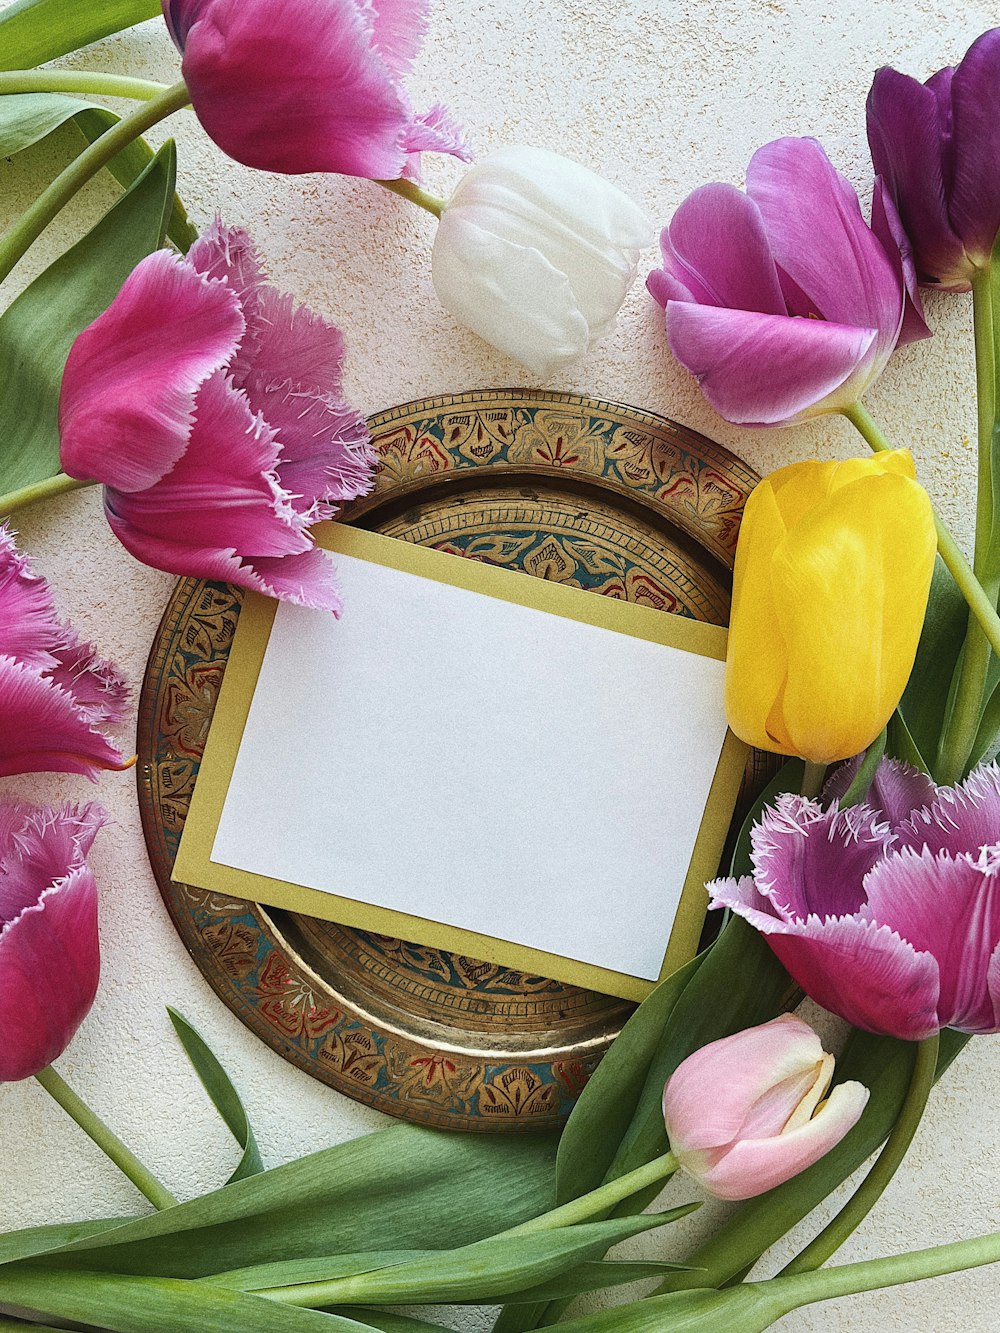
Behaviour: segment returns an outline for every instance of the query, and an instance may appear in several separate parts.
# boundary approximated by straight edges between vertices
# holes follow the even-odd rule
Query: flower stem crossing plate
[[[293,1063],[346,1094],[396,1116],[454,1129],[520,1132],[559,1125],[632,1007],[623,1001],[401,940],[385,938],[172,882],[171,870],[241,606],[242,592],[229,585],[183,579],[171,596],[150,654],[140,705],[137,776],[146,839],[153,870],[175,925],[198,966],[222,999],[265,1042]],[[376,415],[370,423],[381,464],[373,493],[346,510],[344,518],[387,535],[706,621],[724,624],[728,616],[730,573],[742,506],[757,477],[746,464],[708,439],[661,417],[612,403],[538,391],[494,390],[417,401]],[[546,802],[547,793],[523,788],[509,793],[509,800]],[[392,836],[394,792],[385,796],[385,835]],[[555,705],[571,707],[555,677],[549,684]],[[399,680],[401,693],[428,687],[420,680]],[[657,726],[656,699],[648,700],[648,726]],[[448,820],[447,793],[441,792],[441,819]],[[432,682],[435,692],[446,696],[448,682]]]

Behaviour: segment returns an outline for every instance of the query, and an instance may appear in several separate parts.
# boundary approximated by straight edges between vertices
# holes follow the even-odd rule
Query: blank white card
[[[346,606],[341,619],[284,604],[277,610],[213,845],[211,861],[651,980],[657,978],[726,734],[723,700],[724,662],[341,554],[335,558]]]

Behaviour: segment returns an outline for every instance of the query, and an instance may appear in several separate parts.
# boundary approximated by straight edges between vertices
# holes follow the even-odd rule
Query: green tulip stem
[[[902,1162],[918,1127],[935,1080],[939,1049],[939,1034],[935,1032],[917,1044],[909,1087],[897,1120],[873,1166],[859,1187],[841,1210],[805,1248],[784,1268],[779,1276],[789,1276],[818,1269],[839,1249],[876,1204]]]
[[[44,499],[99,483],[89,480],[78,480],[61,472],[27,486],[0,495],[0,520],[17,510]]]
[[[393,180],[379,180],[375,182],[387,190],[423,208],[439,220],[446,205],[446,201],[432,194],[408,179],[401,178]]]
[[[935,510],[934,518],[940,555],[994,651],[1000,655],[1000,617],[951,534]],[[893,448],[867,410],[859,401],[841,411],[867,441],[874,452],[888,451]]]
[[[861,803],[866,799],[880,762],[885,753],[887,742],[887,728],[885,727],[866,750],[864,758],[854,778],[840,801],[840,808],[845,809]]]
[[[827,769],[827,765],[823,763],[816,763],[805,759],[803,776],[800,786],[800,794],[808,798],[816,798],[820,794]]]
[[[548,1212],[496,1235],[493,1239],[522,1237],[549,1231],[605,1217],[613,1207],[652,1185],[665,1181],[678,1169],[678,1161],[670,1151],[644,1165]],[[345,1277],[265,1288],[255,1291],[256,1295],[284,1304],[316,1309],[331,1306],[365,1302],[365,1273]]]
[[[0,282],[6,277],[45,228],[81,187],[85,184],[120,151],[158,122],[189,104],[190,100],[186,85],[181,81],[137,108],[94,141],[62,171],[0,238]]]
[[[168,89],[168,85],[153,81],[90,71],[51,69],[32,69],[0,72],[0,95],[46,93],[92,94],[102,96],[144,100],[155,99]]]
[[[50,1064],[34,1076],[40,1084],[159,1211],[174,1206],[178,1202],[98,1116],[81,1100]]]

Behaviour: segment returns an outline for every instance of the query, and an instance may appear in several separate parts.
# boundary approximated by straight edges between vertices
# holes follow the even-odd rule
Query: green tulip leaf
[[[316,1286],[309,1304],[337,1305],[353,1303],[388,1305],[494,1303],[524,1289],[551,1283],[581,1264],[600,1259],[609,1247],[638,1234],[667,1225],[692,1211],[688,1206],[657,1215],[609,1220],[526,1234],[501,1234],[464,1247],[425,1253],[400,1263],[386,1262],[377,1255],[325,1260],[299,1260],[288,1263],[274,1262],[205,1279],[207,1283],[245,1291],[267,1291],[282,1286],[309,1284]]]
[[[952,686],[968,623],[968,606],[939,556],[936,562],[924,624],[913,669],[898,709],[910,741],[932,774],[940,739],[950,713]]]
[[[81,148],[93,142],[120,120],[119,116],[103,107],[79,98],[56,93],[26,93],[0,96],[0,157],[11,157],[41,141],[71,120],[80,138]],[[107,168],[127,191],[153,158],[153,151],[144,139],[138,138],[124,148],[112,159]],[[175,194],[167,234],[180,251],[186,252],[198,234],[190,223],[180,199]]]
[[[227,1184],[261,1172],[264,1168],[254,1134],[242,1100],[221,1064],[198,1032],[179,1012],[168,1006],[167,1011],[179,1039],[198,1076],[215,1107],[242,1149],[242,1156]]]
[[[428,1323],[412,1316],[404,1315],[391,1311],[352,1306],[353,1307],[338,1307],[329,1312],[355,1321],[368,1327],[377,1329],[384,1333],[442,1333],[442,1325]]]
[[[17,297],[0,318],[0,418],[6,423],[0,447],[0,493],[7,493],[59,474],[58,400],[62,373],[71,346],[78,333],[106,309],[137,262],[162,245],[174,189],[176,158],[173,142],[168,142],[147,165],[129,190],[83,239],[54,262]]]
[[[0,1265],[34,1257],[71,1244],[75,1241],[88,1238],[123,1225],[132,1220],[128,1218],[115,1218],[102,1220],[55,1224],[18,1230],[0,1236]]]
[[[93,105],[87,101],[67,95],[46,93],[0,95],[0,157],[9,158],[45,138],[80,112]]]
[[[560,1204],[595,1189],[605,1181],[619,1144],[635,1116],[664,1027],[682,991],[697,971],[703,956],[699,956],[660,983],[632,1014],[594,1072],[573,1109],[561,1137],[557,1157],[557,1200]]]
[[[56,1260],[51,1249],[44,1263],[91,1270],[198,1278],[255,1264],[352,1252],[373,1241],[385,1249],[448,1249],[469,1244],[528,1220],[547,1209],[553,1196],[555,1144],[553,1135],[510,1136],[458,1135],[401,1124],[335,1146],[234,1183],[177,1206],[61,1247]]]
[[[792,759],[784,765],[753,802],[742,824],[734,849],[730,867],[730,875],[737,878],[752,873],[751,838],[753,827],[758,822],[765,807],[771,804],[782,792],[797,792],[801,790],[804,773],[804,762],[799,759]]]
[[[113,1333],[149,1333],[153,1330],[168,1330],[172,1333],[324,1333],[361,1333],[364,1327],[346,1319],[275,1302],[265,1298],[177,1279],[40,1269],[20,1264],[0,1268],[0,1304],[49,1318],[67,1319]]]
[[[0,14],[0,70],[27,69],[54,59],[135,24],[162,14],[160,0],[17,0]]]

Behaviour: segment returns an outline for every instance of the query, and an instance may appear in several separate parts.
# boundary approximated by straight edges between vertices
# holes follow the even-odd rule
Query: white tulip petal
[[[520,361],[534,373],[546,378],[581,354],[589,347],[589,327],[578,307],[568,279],[538,250],[500,238],[460,215],[446,210],[440,221],[432,256],[433,283],[442,306],[462,323],[503,352]]]

